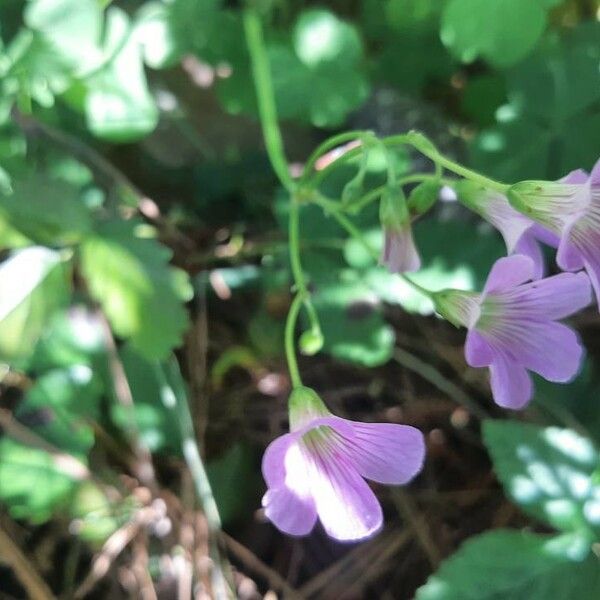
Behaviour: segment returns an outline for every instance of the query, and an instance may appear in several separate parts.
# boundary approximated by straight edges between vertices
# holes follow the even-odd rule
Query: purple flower
[[[421,267],[421,261],[413,237],[410,216],[404,194],[401,187],[388,186],[380,201],[380,219],[384,233],[384,244],[380,262],[387,267],[390,272],[397,273],[416,271]]]
[[[295,389],[290,398],[290,418],[291,432],[276,439],[267,448],[263,458],[262,469],[268,489],[263,499],[266,517],[283,532],[293,535],[306,535],[312,530],[318,517],[329,536],[341,541],[353,541],[365,538],[380,530],[383,520],[381,506],[364,478],[381,483],[395,485],[407,483],[421,470],[424,461],[425,447],[423,435],[415,428],[403,425],[378,423],[360,423],[336,417],[330,413],[313,390],[303,387]]]
[[[600,159],[594,167],[590,175],[581,169],[572,172],[558,182],[522,182],[511,187],[508,194],[511,204],[534,219],[559,237],[557,263],[561,269],[568,271],[586,270],[594,288],[597,300],[600,300]]]
[[[477,213],[499,231],[504,239],[508,254],[521,254],[530,257],[534,262],[534,278],[539,279],[544,275],[544,259],[539,243],[541,241],[555,247],[558,245],[558,239],[553,234],[519,212],[511,206],[506,196],[498,192],[484,187],[468,180],[463,180],[455,186],[460,201],[471,210]]]
[[[531,258],[521,254],[499,259],[493,266],[481,294],[449,290],[436,294],[436,305],[439,312],[453,322],[468,327],[465,349],[466,362],[473,367],[489,367],[492,392],[495,402],[504,408],[521,409],[530,401],[534,390],[528,371],[532,371],[553,382],[568,382],[577,374],[583,355],[583,349],[575,331],[556,321],[567,317],[588,305],[592,299],[589,278],[583,273],[565,273],[532,282],[535,267]]]
[[[384,228],[384,245],[380,261],[392,273],[399,273],[416,271],[420,269],[421,264],[421,260],[415,245],[410,224],[400,228]]]

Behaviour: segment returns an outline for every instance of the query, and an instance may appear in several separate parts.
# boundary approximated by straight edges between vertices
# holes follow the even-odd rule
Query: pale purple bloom
[[[499,231],[504,239],[508,254],[521,254],[529,257],[535,262],[534,276],[537,280],[544,275],[545,268],[543,255],[539,243],[541,241],[555,247],[558,245],[558,239],[542,227],[516,210],[510,204],[506,196],[498,192],[484,187],[478,184],[466,180],[460,182],[456,187],[460,201],[471,210],[477,213]]]
[[[329,536],[340,541],[356,541],[370,536],[381,528],[383,519],[381,506],[364,478],[384,484],[395,485],[407,483],[421,470],[424,461],[425,447],[423,435],[414,427],[395,424],[355,422],[337,417],[328,412],[315,393],[307,388],[299,388],[298,393],[313,394],[313,410],[306,410],[301,417],[291,418],[292,431],[274,440],[267,448],[263,458],[262,469],[268,489],[262,500],[266,516],[274,525],[287,534],[300,536],[310,533],[318,518]]]
[[[557,255],[557,263],[561,269],[568,271],[586,270],[594,288],[597,300],[600,300],[600,159],[594,167],[590,175],[580,169],[572,172],[558,182],[522,182],[511,187],[508,193],[511,204],[520,211],[525,213],[560,238]]]
[[[399,273],[416,271],[420,269],[421,264],[421,260],[413,239],[412,229],[409,222],[407,225],[401,228],[386,228],[384,231],[384,245],[380,261],[392,273]]]
[[[521,255],[498,259],[492,268],[482,293],[476,294],[451,290],[438,293],[436,302],[439,312],[454,322],[468,327],[465,349],[466,362],[473,367],[489,367],[492,392],[495,402],[504,408],[521,409],[532,399],[533,387],[529,371],[533,371],[552,382],[568,382],[577,375],[583,355],[583,348],[576,333],[566,325],[556,322],[587,306],[591,300],[590,279],[583,273],[564,273],[533,282],[535,266],[531,258]]]
[[[561,269],[568,271],[575,271],[585,268],[589,276],[595,291],[596,299],[600,302],[600,159],[594,167],[589,177],[585,171],[579,170],[572,172],[565,180],[571,183],[583,186],[589,191],[589,202],[579,210],[569,216],[564,225],[557,255],[557,262]]]

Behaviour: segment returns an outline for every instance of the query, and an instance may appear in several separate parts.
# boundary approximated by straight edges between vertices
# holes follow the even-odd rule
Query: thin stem
[[[418,151],[432,160],[436,166],[436,174],[440,174],[440,167],[446,168],[454,173],[473,181],[481,184],[488,188],[496,190],[505,193],[510,186],[484,176],[472,170],[467,168],[452,160],[444,156],[431,144],[424,144],[417,142],[413,135],[409,133],[390,137],[384,139],[383,143],[387,145],[406,144],[413,146]]]
[[[294,388],[302,386],[302,382],[298,366],[295,348],[295,330],[298,316],[301,308],[305,301],[303,293],[297,293],[292,303],[287,317],[285,329],[285,350],[292,387]]]
[[[379,253],[364,237],[358,228],[343,214],[338,210],[332,208],[329,203],[323,203],[319,198],[315,198],[314,202],[320,205],[333,216],[343,229],[344,229],[361,244],[374,259],[379,262]],[[421,286],[404,274],[397,274],[402,279],[417,291],[427,297],[432,297],[432,292]]]
[[[247,8],[243,14],[243,18],[246,40],[251,60],[253,76],[259,111],[260,120],[267,151],[272,166],[280,181],[289,191],[293,190],[295,184],[290,174],[285,154],[281,133],[278,122],[277,113],[268,56],[266,51],[262,26],[259,15],[253,8]]]
[[[306,162],[303,170],[302,179],[304,181],[309,177],[317,162],[320,157],[330,150],[344,143],[359,139],[365,135],[366,131],[357,130],[342,133],[327,139],[313,151]]]

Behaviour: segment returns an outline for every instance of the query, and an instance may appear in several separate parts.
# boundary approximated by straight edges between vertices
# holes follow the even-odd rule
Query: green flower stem
[[[358,228],[341,212],[331,207],[331,203],[323,203],[321,199],[317,197],[313,200],[326,211],[332,215],[340,225],[344,229],[365,248],[370,255],[377,261],[379,261],[379,253],[364,237]],[[429,298],[433,298],[433,292],[422,287],[407,276],[402,274],[397,275],[417,291]]]
[[[312,330],[321,331],[316,312],[311,302],[300,258],[299,216],[300,200],[296,192],[296,183],[290,175],[278,121],[268,55],[265,46],[262,25],[258,14],[253,8],[246,8],[243,17],[245,34],[250,55],[254,82],[258,103],[260,120],[269,159],[282,185],[287,189],[291,196],[289,219],[289,247],[290,261],[296,294],[288,315],[285,332],[285,345],[287,362],[293,387],[302,385],[297,363],[294,338],[296,322],[302,305],[306,308]],[[311,160],[317,161],[317,154]]]
[[[258,103],[260,120],[267,151],[270,161],[282,185],[289,191],[293,191],[295,184],[290,174],[286,158],[280,129],[278,123],[277,113],[268,56],[266,50],[260,17],[254,9],[248,7],[243,14],[243,20],[246,39],[251,61],[253,76]]]
[[[285,350],[292,387],[295,388],[303,386],[298,366],[295,348],[295,329],[300,309],[305,302],[304,294],[298,292],[294,298],[287,316],[285,328]]]
[[[306,162],[303,171],[301,179],[305,182],[307,180],[313,170],[318,159],[327,152],[341,144],[360,139],[368,132],[365,131],[357,130],[342,133],[327,139],[314,150]]]
[[[348,213],[357,214],[368,205],[379,198],[384,192],[387,186],[383,185],[371,190],[355,203],[348,207]],[[418,183],[434,177],[432,174],[420,173],[416,173],[398,179],[395,181],[396,185],[401,186],[412,183]]]
[[[405,144],[413,146],[417,151],[431,159],[436,164],[436,174],[440,175],[440,168],[445,168],[460,176],[480,184],[488,188],[504,193],[510,186],[484,176],[474,171],[463,166],[439,153],[435,147],[430,143],[421,143],[421,136],[416,136],[411,133],[388,137],[382,141],[387,145]]]

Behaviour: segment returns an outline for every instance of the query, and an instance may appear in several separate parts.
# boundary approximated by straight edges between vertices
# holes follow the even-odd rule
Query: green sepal
[[[427,179],[416,186],[409,194],[407,202],[409,212],[411,215],[418,216],[425,214],[433,207],[438,199],[441,185],[438,179]]]
[[[305,426],[315,419],[328,416],[331,414],[322,400],[314,390],[305,386],[300,386],[295,388],[289,396],[288,403],[290,426],[291,431],[297,430]]]
[[[402,230],[410,221],[410,216],[405,195],[401,186],[395,185],[388,185],[381,197],[380,204],[380,220],[382,227],[386,230]]]

